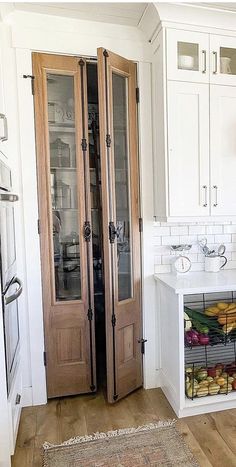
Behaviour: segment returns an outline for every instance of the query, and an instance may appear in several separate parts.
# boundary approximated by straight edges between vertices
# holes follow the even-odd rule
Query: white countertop
[[[231,270],[223,270],[219,272],[215,273],[203,272],[205,271],[197,272],[189,272],[183,275],[177,275],[173,273],[169,273],[155,274],[154,276],[155,280],[159,281],[166,285],[174,290],[176,294],[182,294],[186,295],[188,294],[217,292],[236,291],[236,269]]]

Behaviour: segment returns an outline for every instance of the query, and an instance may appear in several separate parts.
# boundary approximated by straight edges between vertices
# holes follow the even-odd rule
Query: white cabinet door
[[[209,34],[181,30],[169,29],[167,31],[167,79],[193,82],[198,82],[207,83],[209,80]]]
[[[210,35],[210,82],[215,84],[232,85],[236,86],[236,37],[223,36],[219,35]]]
[[[169,155],[168,159],[169,177],[169,216],[205,216],[209,215],[209,86],[205,84],[178,82],[168,82],[168,149]]]
[[[216,85],[210,86],[210,145],[211,175],[211,215],[236,215],[236,87]]]
[[[6,155],[6,142],[8,138],[7,117],[6,118],[5,105],[4,94],[3,73],[3,56],[2,51],[0,46],[0,158],[4,160],[4,156]],[[2,40],[1,32],[1,28],[0,31],[0,45],[1,43],[1,38]]]

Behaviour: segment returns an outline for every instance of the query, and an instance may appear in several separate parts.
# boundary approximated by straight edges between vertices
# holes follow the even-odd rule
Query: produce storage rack
[[[209,307],[215,307],[216,310],[219,303],[235,304],[236,309],[236,293],[233,291],[225,293],[205,294],[199,294],[196,296],[190,296],[185,297],[184,305],[185,315],[184,323],[185,333],[185,391],[186,397],[193,400],[199,397],[211,397],[212,395],[223,394],[227,395],[233,391],[236,391],[236,383],[234,383],[234,378],[236,381],[236,328],[233,323],[236,322],[236,314],[234,309],[231,313],[226,313],[222,310],[213,316],[207,316],[206,313]],[[198,373],[204,376],[202,380],[198,378]],[[217,384],[217,380],[221,382],[221,386]]]
[[[209,340],[205,345],[193,345],[186,340],[186,332],[187,322],[183,320],[188,310],[199,313],[198,317],[204,317],[206,308],[214,306],[219,302],[236,303],[236,270],[234,271],[225,271],[219,274],[198,272],[179,277],[172,274],[159,274],[155,276],[157,283],[157,329],[159,330],[158,339],[160,343],[160,354],[157,355],[158,373],[161,388],[178,417],[183,417],[229,409],[236,407],[236,390],[233,390],[232,377],[231,375],[235,373],[233,364],[236,359],[236,332],[218,332],[222,327],[215,317],[208,318]],[[191,368],[193,373],[201,369],[207,372],[206,379],[208,375],[208,370],[218,364],[222,364],[221,373],[223,372],[224,384],[221,383],[220,390],[214,393],[213,389],[205,394],[200,392],[201,397],[191,393],[186,395],[186,368]],[[225,331],[229,331],[227,319],[224,319]],[[226,390],[228,384],[232,384],[232,389]],[[218,324],[218,331],[214,326]],[[201,382],[199,377],[197,383]]]

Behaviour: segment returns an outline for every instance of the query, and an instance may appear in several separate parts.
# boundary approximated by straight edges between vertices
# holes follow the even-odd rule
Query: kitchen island
[[[233,388],[231,382],[233,373],[236,377],[236,368],[232,369],[236,362],[236,339],[235,332],[229,332],[229,324],[225,334],[219,324],[216,316],[206,316],[206,311],[209,307],[216,309],[217,303],[224,303],[232,308],[236,300],[236,270],[228,270],[217,273],[191,272],[184,275],[166,274],[158,274],[154,275],[157,285],[157,304],[158,320],[160,327],[161,345],[161,367],[160,371],[161,381],[161,387],[163,391],[178,417],[182,417],[228,409],[236,407],[236,392]],[[224,387],[219,387],[219,393],[212,395],[208,394],[204,397],[198,397],[195,388],[192,397],[187,397],[186,385],[189,380],[189,372],[192,372],[194,384],[205,384],[198,379],[197,372],[202,371],[209,375],[209,368],[222,367],[221,373],[225,375],[231,364],[231,373],[227,374]],[[186,330],[187,324],[184,313],[188,310],[202,321],[207,319],[209,336],[207,345],[186,343]],[[191,327],[195,328],[196,321],[192,322]],[[211,383],[215,384],[216,377]],[[223,392],[226,384],[227,389]]]

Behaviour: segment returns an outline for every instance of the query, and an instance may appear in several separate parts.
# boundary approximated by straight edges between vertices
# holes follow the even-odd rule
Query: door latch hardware
[[[40,224],[40,220],[38,218],[37,224],[38,230],[38,234],[42,233],[41,232]]]
[[[86,242],[90,242],[91,238],[91,232],[92,234],[90,222],[89,221],[85,221],[84,224],[83,235]]]
[[[86,138],[82,138],[81,145],[83,153],[84,152],[88,151],[87,150],[87,142]]]
[[[142,344],[141,345],[141,353],[144,354],[145,352],[145,344],[147,341],[147,339],[143,339],[143,338],[139,340],[138,339],[138,343]]]
[[[116,236],[117,238],[117,230],[115,226],[114,222],[110,221],[112,222],[109,222],[109,240],[112,245],[115,241]]]
[[[35,76],[34,75],[24,74],[23,73],[23,78],[26,79],[30,78],[31,79],[31,83],[32,95],[34,95],[34,90],[35,92],[34,87]]]
[[[138,86],[136,89],[136,103],[139,103],[140,101],[140,91]]]
[[[139,231],[140,233],[143,232],[143,219],[141,218],[139,218]]]
[[[21,400],[21,395],[18,393],[17,392],[15,403],[15,405],[19,405]]]
[[[112,326],[115,327],[116,325],[116,317],[114,313],[112,316],[111,323],[112,321]]]
[[[46,368],[47,364],[46,353],[44,350],[43,355],[43,359],[44,365]]]
[[[87,316],[89,321],[92,321],[93,319],[93,313],[92,309],[89,308],[88,311]]]
[[[109,149],[111,146],[111,136],[112,135],[108,134],[106,136],[106,145]]]

